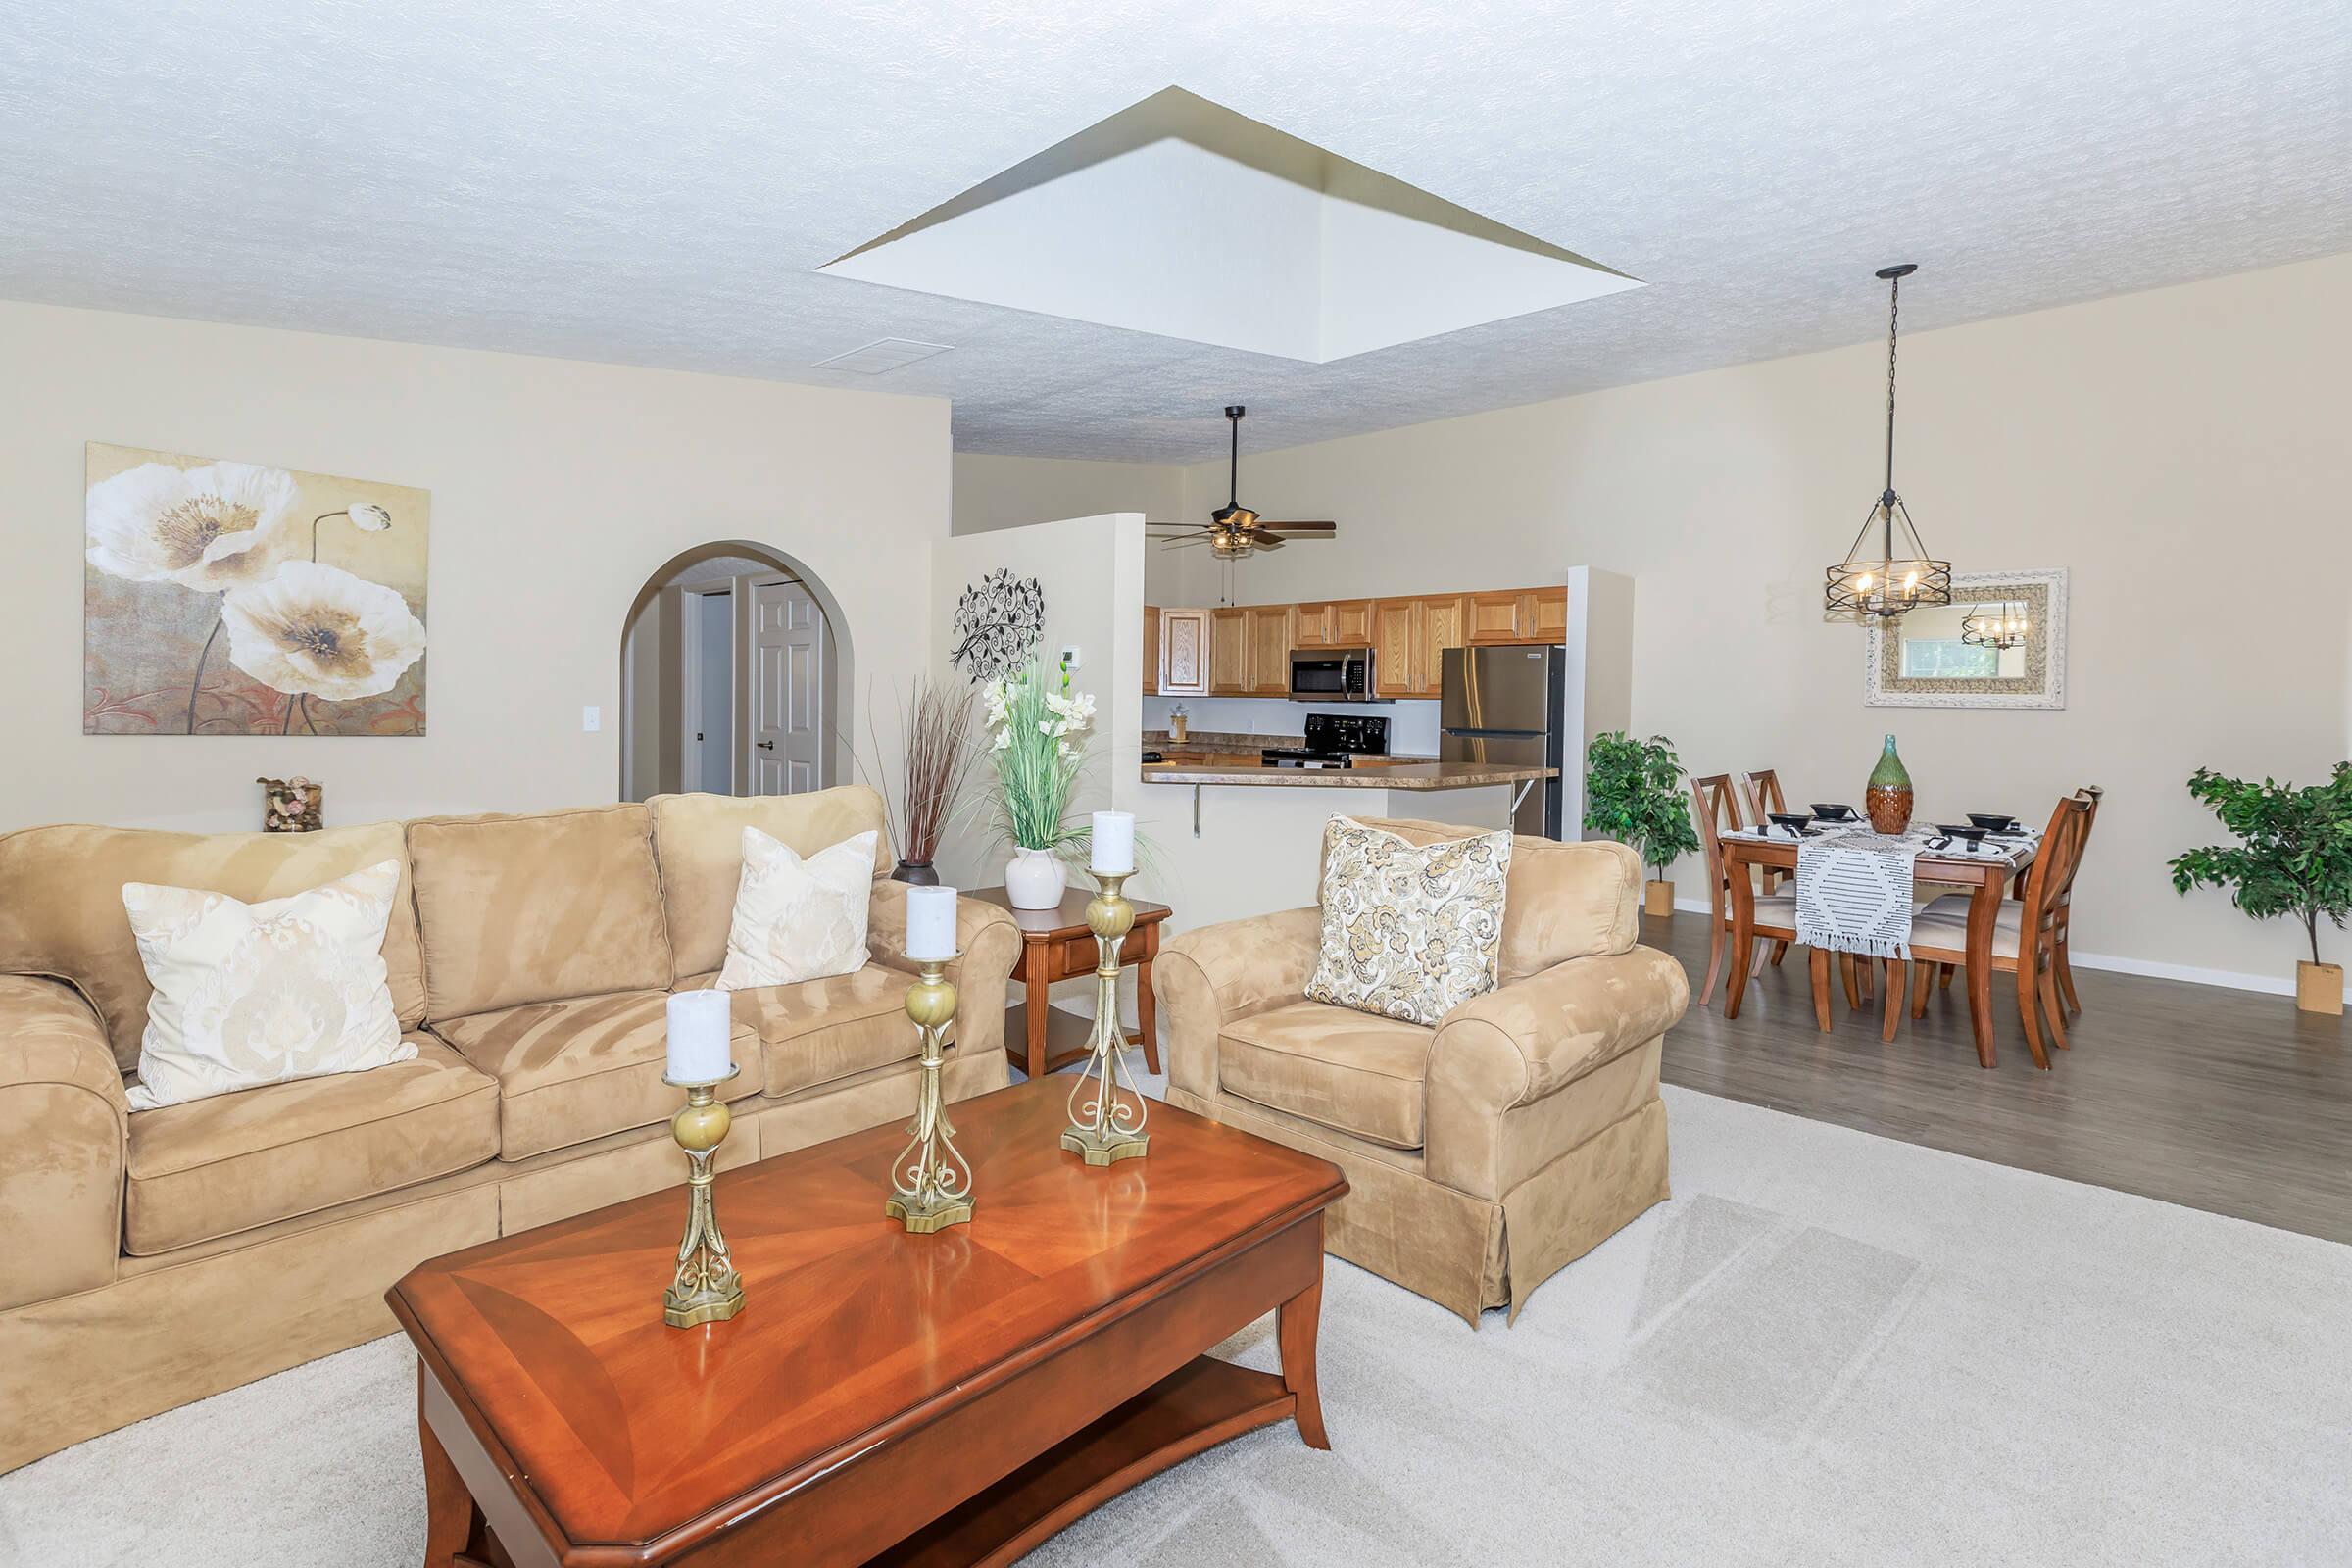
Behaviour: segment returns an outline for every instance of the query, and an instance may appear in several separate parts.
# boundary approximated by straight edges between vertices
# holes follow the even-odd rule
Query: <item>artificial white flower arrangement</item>
[[[1068,804],[1083,767],[1085,739],[1097,710],[1093,694],[1071,691],[1067,670],[1048,665],[1034,651],[1026,664],[1012,675],[985,684],[982,696],[999,783],[998,825],[1004,837],[1022,849],[1060,851],[1086,838],[1085,825],[1068,821]]]

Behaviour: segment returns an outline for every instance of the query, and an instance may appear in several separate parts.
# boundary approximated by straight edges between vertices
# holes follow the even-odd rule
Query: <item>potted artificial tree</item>
[[[2352,762],[2338,762],[2328,784],[2299,789],[2265,778],[2260,784],[2225,777],[2201,767],[2186,785],[2241,842],[2234,846],[2214,846],[2188,851],[2170,861],[2175,889],[2182,894],[2201,884],[2228,888],[2236,906],[2257,920],[2291,914],[2305,926],[2312,957],[2298,962],[2297,1004],[2304,1011],[2339,1015],[2343,1012],[2343,971],[2340,965],[2321,961],[2317,936],[2319,917],[2326,915],[2341,930],[2352,911]]]
[[[1701,849],[1684,787],[1685,773],[1669,742],[1661,736],[1639,742],[1623,732],[1607,732],[1592,738],[1587,753],[1585,826],[1615,838],[1635,849],[1659,873],[1646,883],[1644,908],[1652,916],[1672,915],[1674,885],[1664,875],[1678,857]]]

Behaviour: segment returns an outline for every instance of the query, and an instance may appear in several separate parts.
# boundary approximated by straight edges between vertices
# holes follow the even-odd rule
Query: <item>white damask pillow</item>
[[[867,962],[866,935],[877,832],[870,829],[806,858],[756,827],[746,826],[742,832],[743,865],[717,988],[729,991],[792,983],[856,972]]]
[[[136,883],[124,884],[121,893],[152,991],[139,1058],[139,1084],[128,1091],[131,1109],[149,1109],[285,1080],[358,1071],[416,1057],[416,1046],[402,1040],[381,951],[400,879],[400,864],[389,859],[304,893],[250,905],[217,892]]]
[[[1396,833],[1336,815],[1327,823],[1321,896],[1322,920],[1320,960],[1305,992],[1307,999],[1434,1027],[1455,1006],[1495,988],[1511,838],[1507,830],[1419,846]]]

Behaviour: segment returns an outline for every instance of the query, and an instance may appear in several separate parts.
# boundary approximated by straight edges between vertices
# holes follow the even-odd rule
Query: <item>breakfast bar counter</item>
[[[1559,776],[1556,768],[1473,762],[1417,760],[1377,763],[1363,760],[1348,768],[1310,768],[1271,766],[1260,763],[1143,763],[1141,774],[1146,783],[1189,785],[1225,785],[1423,791],[1439,791],[1514,784]]]

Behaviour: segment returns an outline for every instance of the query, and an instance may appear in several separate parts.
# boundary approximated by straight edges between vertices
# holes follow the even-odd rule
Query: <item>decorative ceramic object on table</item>
[[[319,830],[322,824],[322,785],[298,775],[286,780],[260,777],[255,781],[263,787],[265,802],[264,830],[268,832],[307,832]]]
[[[1096,710],[1092,695],[1072,690],[1066,666],[1049,665],[1034,652],[1025,666],[982,689],[997,780],[997,827],[1014,851],[1004,873],[1009,902],[1020,910],[1057,907],[1066,882],[1062,857],[1088,836],[1089,830],[1070,821],[1069,808],[1084,762],[1084,739]]]
[[[1906,831],[1912,815],[1914,796],[1911,778],[1899,756],[1895,735],[1886,734],[1882,756],[1869,777],[1866,793],[1865,809],[1874,830],[1882,835],[1896,836]]]

